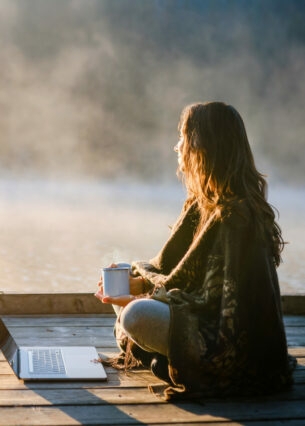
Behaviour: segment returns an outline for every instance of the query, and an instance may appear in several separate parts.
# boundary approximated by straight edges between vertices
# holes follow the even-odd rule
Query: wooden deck
[[[33,383],[26,384],[16,378],[1,352],[0,355],[0,425],[105,425],[152,425],[161,424],[165,425],[200,424],[227,425],[280,425],[301,426],[305,425],[305,316],[285,315],[285,322],[290,353],[298,357],[298,366],[294,374],[295,384],[291,391],[272,396],[252,399],[237,398],[229,400],[206,400],[199,404],[190,402],[168,403],[158,399],[148,391],[147,384],[160,383],[148,370],[135,371],[126,373],[107,368],[108,382]],[[99,352],[108,355],[117,351],[113,333],[114,315],[108,314],[38,315],[5,315],[1,317],[9,328],[18,344],[39,344],[51,345],[56,344],[85,345],[89,344],[97,347]]]

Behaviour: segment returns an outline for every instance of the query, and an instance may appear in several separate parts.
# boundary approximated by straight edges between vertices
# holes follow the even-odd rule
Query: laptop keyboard
[[[28,351],[29,361],[29,369],[30,373],[37,374],[65,374],[66,372],[61,350],[57,348],[34,348]]]

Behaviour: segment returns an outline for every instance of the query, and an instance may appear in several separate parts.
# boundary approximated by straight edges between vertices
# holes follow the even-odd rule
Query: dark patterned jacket
[[[278,280],[274,262],[269,249],[256,236],[250,213],[245,206],[241,205],[224,219],[216,221],[194,237],[199,218],[197,205],[193,204],[183,212],[173,229],[170,237],[158,255],[149,262],[133,262],[134,273],[142,275],[153,290],[152,297],[169,304],[171,315],[170,337],[168,358],[170,375],[173,385],[166,390],[167,397],[177,392],[192,395],[244,395],[268,393],[282,389],[291,383],[291,370],[289,366],[285,333],[283,324]]]

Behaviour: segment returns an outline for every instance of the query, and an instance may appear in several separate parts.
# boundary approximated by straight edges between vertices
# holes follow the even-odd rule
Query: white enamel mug
[[[115,296],[126,295],[130,293],[129,279],[129,275],[130,267],[128,266],[118,266],[114,268],[102,268],[103,288],[103,292],[105,296],[109,296],[113,297]]]

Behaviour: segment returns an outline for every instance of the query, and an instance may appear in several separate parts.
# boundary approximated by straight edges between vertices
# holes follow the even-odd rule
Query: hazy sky
[[[177,136],[177,124],[181,110],[187,104],[197,101],[222,100],[233,104],[243,116],[259,169],[274,179],[302,183],[304,176],[305,146],[304,140],[305,68],[305,0],[209,0],[51,0],[0,0],[0,111],[0,172],[4,175],[10,173],[37,173],[49,176],[80,175],[96,177],[115,177],[127,174],[130,178],[166,179],[175,175],[175,157],[172,152]]]

